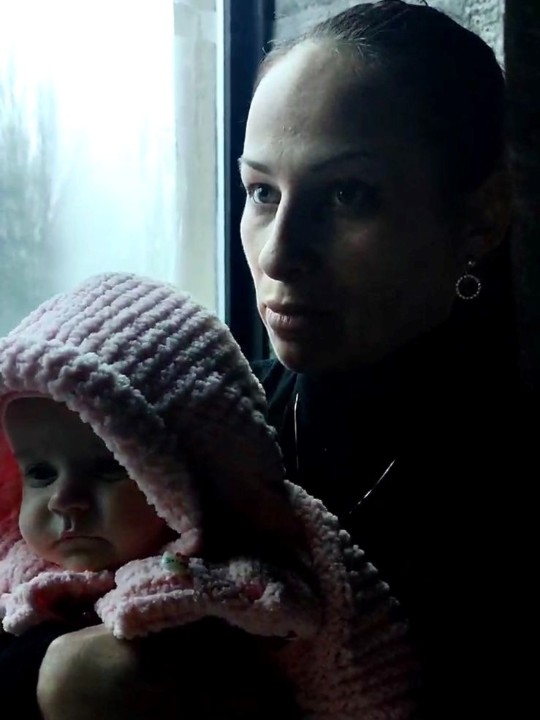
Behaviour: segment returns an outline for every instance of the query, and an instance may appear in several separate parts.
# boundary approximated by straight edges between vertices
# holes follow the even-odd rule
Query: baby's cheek
[[[123,556],[122,561],[126,562],[132,559],[137,559],[158,553],[166,543],[173,539],[174,535],[164,520],[157,515],[153,507],[148,504],[144,495],[136,487],[126,488],[117,499],[115,516],[112,529],[117,539],[117,548]]]
[[[35,504],[32,503],[30,498],[26,494],[22,499],[19,514],[19,529],[24,539],[28,541],[28,537],[31,536],[36,525],[38,519],[36,516],[36,509]]]
[[[49,543],[50,530],[48,521],[49,515],[43,507],[43,504],[37,499],[24,495],[19,514],[19,529],[23,538],[27,543],[31,547],[41,555]]]

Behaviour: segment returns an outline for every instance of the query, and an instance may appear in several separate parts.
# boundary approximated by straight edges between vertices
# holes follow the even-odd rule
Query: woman
[[[424,669],[424,717],[490,717],[489,707],[501,709],[516,662],[516,592],[508,568],[516,568],[524,549],[513,528],[526,504],[527,448],[524,401],[517,382],[517,365],[513,339],[506,236],[510,216],[511,190],[505,136],[503,75],[491,51],[481,39],[432,8],[390,0],[355,6],[269,54],[263,62],[250,109],[240,167],[247,198],[241,229],[243,245],[255,286],[259,311],[277,359],[255,365],[267,392],[290,476],[333,509],[391,586],[409,622]]]
[[[518,664],[516,636],[520,540],[513,527],[526,498],[527,444],[520,393],[516,389],[505,237],[510,215],[511,191],[505,147],[503,78],[489,47],[436,10],[389,0],[373,5],[359,5],[321,25],[297,41],[271,53],[262,66],[248,121],[240,173],[248,195],[242,225],[243,244],[256,286],[259,308],[277,358],[257,368],[269,395],[271,419],[278,428],[288,472],[335,511],[390,584],[411,627],[424,670],[424,718],[484,718],[511,702],[509,717],[516,717],[521,689],[511,678]],[[98,628],[52,645],[41,668],[39,695],[46,718],[66,718],[84,692],[89,718],[120,701],[116,688],[129,686],[144,708],[151,684],[136,685],[137,672],[152,651],[119,644]],[[161,661],[163,691],[154,696],[163,701],[166,687],[181,687]],[[150,662],[158,664],[164,653],[156,652]]]

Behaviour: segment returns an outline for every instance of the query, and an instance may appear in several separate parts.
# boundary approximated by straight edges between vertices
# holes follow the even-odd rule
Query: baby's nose
[[[89,490],[88,484],[84,479],[78,478],[71,473],[67,473],[56,480],[54,491],[49,500],[49,511],[61,514],[73,512],[83,512],[89,509],[91,502],[91,494]]]

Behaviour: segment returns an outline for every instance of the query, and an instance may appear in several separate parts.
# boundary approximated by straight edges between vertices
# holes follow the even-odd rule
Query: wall
[[[540,3],[536,0],[506,0],[505,41],[506,64],[512,141],[512,155],[517,187],[517,198],[512,237],[513,263],[518,305],[518,328],[520,332],[524,374],[530,385],[540,390],[540,92]]]
[[[462,24],[479,33],[494,49],[501,62],[503,57],[504,19],[504,0],[431,0],[428,5],[444,11]],[[276,0],[276,12],[275,37],[281,39],[296,35],[308,26],[356,4],[358,0]]]

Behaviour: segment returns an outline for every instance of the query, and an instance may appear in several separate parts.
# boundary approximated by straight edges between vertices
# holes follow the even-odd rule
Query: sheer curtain
[[[96,0],[0,0],[0,331],[2,335],[40,301],[94,273],[113,270],[133,271],[166,280],[190,291],[209,306],[217,308],[216,243],[216,45],[218,33],[215,0]]]
[[[218,268],[216,226],[218,209],[219,163],[217,149],[220,124],[215,122],[220,88],[217,83],[217,71],[220,60],[218,51],[221,28],[216,0],[175,0],[175,60],[176,108],[178,237],[182,238],[176,259],[176,275],[181,286],[192,292],[208,306],[221,310],[221,300],[218,296]],[[209,126],[209,118],[215,121]]]

